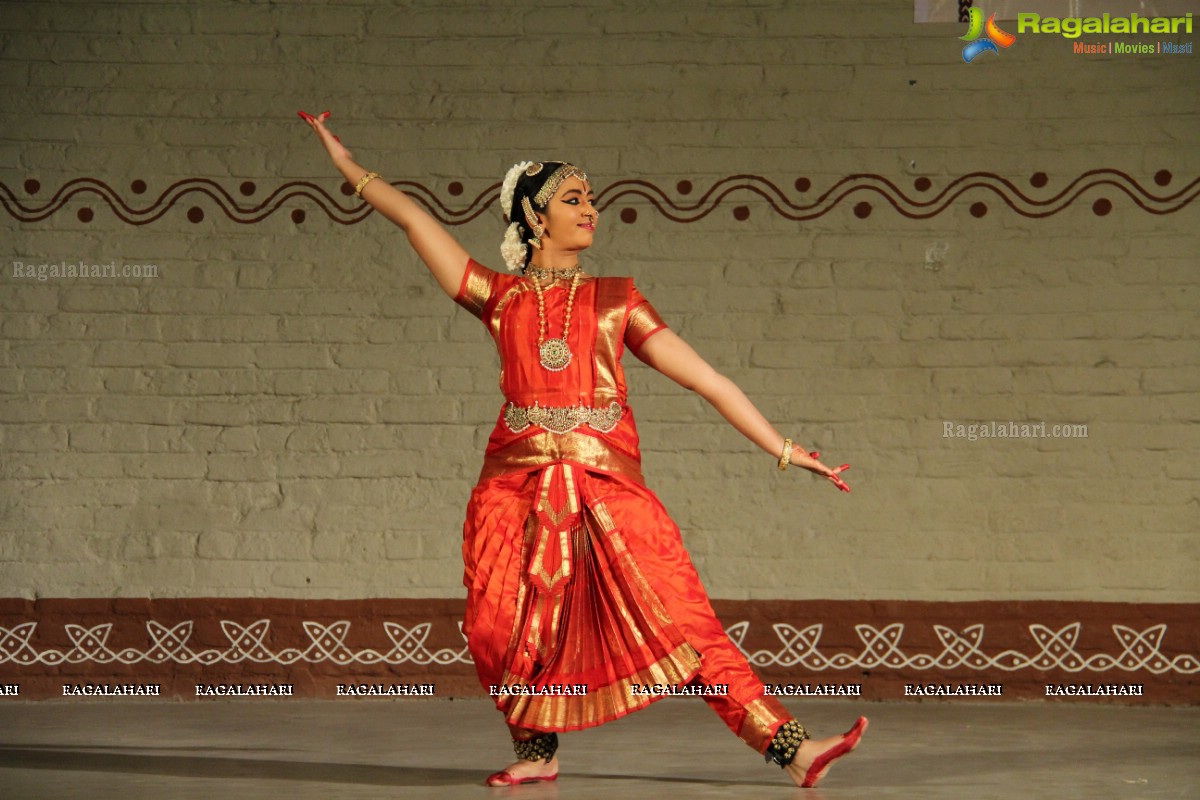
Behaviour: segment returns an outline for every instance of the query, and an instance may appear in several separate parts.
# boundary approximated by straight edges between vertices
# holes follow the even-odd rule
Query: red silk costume
[[[530,687],[534,693],[500,693],[496,703],[518,739],[535,732],[568,731],[599,725],[644,707],[659,697],[634,691],[645,684],[727,687],[727,695],[702,695],[735,733],[759,752],[765,751],[777,728],[792,716],[770,696],[715,616],[676,525],[642,479],[638,439],[620,360],[625,347],[634,352],[665,324],[628,278],[581,277],[573,304],[568,341],[574,357],[563,371],[550,371],[540,364],[538,297],[529,280],[491,270],[471,260],[455,301],[483,321],[496,344],[501,360],[500,387],[506,401],[486,449],[483,469],[468,505],[464,527],[464,583],[468,591],[464,630],[483,687]],[[544,290],[546,338],[561,336],[569,290],[560,283]],[[547,686],[587,686],[586,694],[550,694]]]

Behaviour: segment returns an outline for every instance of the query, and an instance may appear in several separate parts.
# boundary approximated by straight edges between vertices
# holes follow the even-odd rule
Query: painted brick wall
[[[1034,598],[1196,603],[1200,294],[1197,207],[1200,56],[1080,57],[1057,37],[1023,36],[1010,50],[962,63],[959,25],[914,25],[908,2],[559,3],[5,3],[0,19],[0,258],[0,451],[0,597],[460,597],[462,511],[499,405],[496,354],[481,326],[447,299],[386,221],[321,210],[318,196],[354,206],[295,110],[334,110],[333,125],[361,162],[459,212],[480,201],[516,159],[564,157],[585,165],[599,189],[636,178],[650,185],[642,195],[608,193],[599,244],[585,263],[598,274],[630,274],[675,330],[744,389],[778,427],[851,469],[847,496],[795,471],[783,475],[697,398],[626,357],[648,480],[675,516],[714,597],[957,600]],[[943,437],[945,422],[1086,424],[1087,438],[976,440]],[[15,263],[153,263],[157,278],[41,279],[16,276]],[[477,258],[499,268],[500,213],[496,203],[454,231]],[[310,181],[257,222],[244,212],[294,181]],[[170,193],[172,183],[211,180],[212,195]],[[792,218],[827,193],[809,220]]]

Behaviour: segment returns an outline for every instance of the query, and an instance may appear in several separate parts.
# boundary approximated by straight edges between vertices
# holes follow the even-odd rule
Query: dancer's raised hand
[[[386,218],[404,230],[414,250],[431,272],[444,292],[453,299],[457,296],[470,257],[466,250],[423,208],[385,179],[376,180],[378,173],[371,172],[355,162],[351,153],[327,127],[330,112],[326,111],[317,116],[299,110],[297,115],[311,127],[332,159],[335,167],[349,186],[354,187],[360,198]]]
[[[297,111],[298,116],[302,119],[312,128],[319,138],[335,164],[344,161],[352,160],[352,153],[341,143],[340,139],[329,131],[325,124],[331,115],[329,111],[324,111],[318,116],[314,116],[304,111]]]

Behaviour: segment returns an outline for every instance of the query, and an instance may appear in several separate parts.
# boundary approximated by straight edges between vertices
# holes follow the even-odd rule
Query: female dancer
[[[445,293],[483,322],[499,348],[504,405],[486,450],[482,472],[468,504],[463,543],[467,605],[463,629],[481,681],[505,716],[519,761],[487,778],[492,786],[556,779],[557,733],[594,726],[628,714],[669,693],[698,694],[748,744],[784,768],[797,786],[815,786],[834,760],[856,748],[868,721],[861,717],[846,734],[815,741],[765,689],[716,618],[675,524],[642,479],[638,441],[619,358],[624,349],[706,400],[747,438],[778,460],[778,469],[801,466],[849,492],[839,475],[848,465],[831,469],[778,433],[733,382],[719,374],[665,324],[628,278],[601,278],[584,274],[578,255],[591,245],[599,216],[585,172],[562,162],[523,162],[510,169],[501,187],[501,204],[510,224],[501,250],[510,273],[495,272],[475,262],[450,234],[406,195],[358,165],[325,124],[329,111],[317,117],[299,112],[320,138],[335,166],[363,199],[402,229]]]

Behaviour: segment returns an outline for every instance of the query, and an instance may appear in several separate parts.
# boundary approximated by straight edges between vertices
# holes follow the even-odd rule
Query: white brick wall
[[[1019,216],[987,189],[972,189],[932,219],[905,219],[877,194],[858,191],[815,221],[787,222],[752,192],[737,192],[699,222],[674,224],[638,198],[613,205],[588,264],[600,274],[631,274],[676,330],[748,392],[777,426],[852,468],[848,496],[795,472],[783,475],[699,400],[627,358],[649,482],[676,517],[713,595],[726,598],[1069,599],[1196,602],[1200,290],[1196,202],[1173,214],[1149,214],[1110,185],[1041,220]],[[908,2],[498,3],[6,3],[0,21],[0,181],[25,205],[41,206],[70,179],[101,179],[134,208],[149,206],[175,180],[207,177],[250,206],[288,180],[310,180],[337,196],[338,180],[294,110],[334,110],[333,125],[361,162],[395,180],[420,181],[454,208],[465,206],[521,157],[566,157],[587,166],[599,188],[623,178],[645,178],[681,204],[695,203],[714,181],[739,173],[765,176],[796,202],[810,202],[850,173],[880,173],[913,198],[929,199],[962,174],[995,171],[1035,200],[1048,199],[1089,169],[1120,169],[1159,197],[1179,192],[1200,173],[1200,56],[1083,58],[1054,38],[1027,36],[999,56],[962,64],[957,26],[912,24]],[[499,401],[494,350],[477,322],[442,295],[395,229],[376,217],[346,228],[300,199],[256,225],[235,224],[210,200],[191,195],[145,227],[121,223],[98,195],[82,193],[48,220],[21,223],[0,209],[0,424],[0,596],[459,596],[461,514]],[[942,438],[943,420],[1086,423],[1089,438],[975,442]],[[157,263],[157,279],[42,281],[13,278],[12,261]],[[498,266],[498,210],[454,230],[477,258]],[[1105,218],[1090,211],[1100,196],[1114,204]],[[913,191],[915,176],[932,179],[930,192]],[[1160,168],[1174,175],[1166,188],[1152,181]],[[989,205],[982,220],[967,211],[976,200]],[[1047,188],[1030,187],[1033,172],[1049,175]]]

